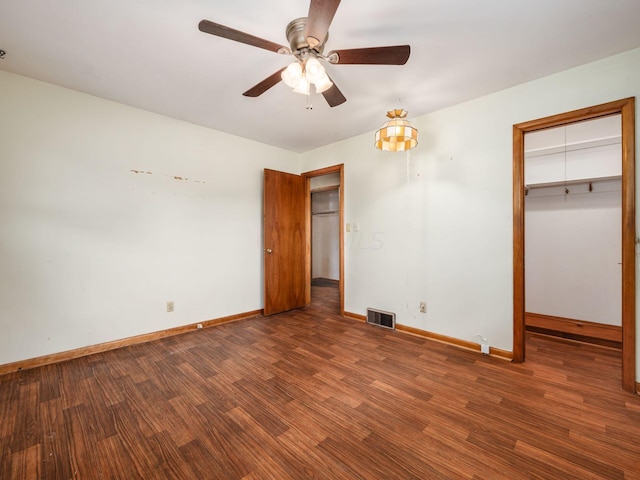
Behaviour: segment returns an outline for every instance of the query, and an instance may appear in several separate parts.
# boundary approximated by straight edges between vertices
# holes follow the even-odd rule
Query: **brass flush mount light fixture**
[[[418,131],[406,118],[408,112],[402,109],[395,109],[387,112],[387,116],[391,119],[386,123],[376,132],[375,139],[375,145],[377,149],[390,152],[407,151],[416,147],[418,143]]]

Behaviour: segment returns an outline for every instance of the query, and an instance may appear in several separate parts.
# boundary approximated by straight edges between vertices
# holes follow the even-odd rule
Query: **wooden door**
[[[309,243],[307,226],[309,205],[307,179],[302,176],[264,169],[264,315],[269,315],[305,306],[310,303],[310,267],[308,259]]]

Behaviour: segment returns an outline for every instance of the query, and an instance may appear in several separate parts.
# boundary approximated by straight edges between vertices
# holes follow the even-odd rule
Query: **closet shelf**
[[[530,183],[525,184],[525,188],[529,189],[532,188],[539,188],[579,184],[600,182],[614,180],[618,180],[623,177],[620,175],[614,175],[612,176],[604,176],[600,177],[586,178],[567,180],[561,180],[548,182]]]
[[[540,148],[525,150],[525,158],[532,158],[560,153],[591,149],[601,147],[621,144],[621,135],[613,135],[615,136],[610,136],[593,139],[565,144],[547,146]]]
[[[330,210],[316,211],[312,212],[312,215],[320,215],[335,214],[339,212],[337,209],[335,210]]]

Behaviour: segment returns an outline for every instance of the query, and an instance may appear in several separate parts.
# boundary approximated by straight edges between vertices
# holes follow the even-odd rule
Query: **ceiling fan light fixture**
[[[341,0],[310,0],[308,15],[294,19],[286,27],[286,37],[289,43],[288,47],[227,26],[204,19],[199,22],[198,28],[201,32],[280,54],[292,55],[297,59],[297,65],[281,68],[242,94],[248,97],[258,97],[282,81],[291,88],[308,95],[309,82],[315,84],[315,91],[323,94],[324,98],[331,108],[345,103],[346,97],[326,74],[324,65],[318,60],[323,60],[333,64],[372,65],[404,65],[409,58],[411,49],[409,45],[402,45],[334,50],[329,52],[328,56],[323,55],[326,43],[329,37],[329,29]],[[300,86],[298,84],[305,75],[307,81]]]
[[[293,92],[306,95],[309,95],[310,91],[310,84],[306,77],[303,75],[299,80],[298,84],[294,89],[293,87]]]
[[[396,109],[387,112],[387,116],[391,119],[383,125],[376,133],[375,138],[375,147],[380,150],[394,152],[411,150],[417,146],[418,142],[418,131],[406,118],[408,112],[402,109]]]
[[[281,77],[286,85],[292,88],[297,88],[303,76],[302,64],[296,61],[288,65],[286,69],[282,71]]]
[[[329,78],[324,67],[315,57],[310,57],[303,62],[297,61],[291,63],[281,72],[281,77],[285,84],[291,88],[297,93],[309,95],[310,91],[310,85],[314,84],[316,93],[321,93],[331,88],[333,84]]]
[[[321,79],[318,81],[314,82],[316,93],[322,93],[324,92],[333,86],[333,83],[325,72]]]
[[[325,68],[322,65],[315,57],[311,57],[306,60],[305,65],[305,74],[310,83],[314,83],[314,84],[320,81],[326,74]]]

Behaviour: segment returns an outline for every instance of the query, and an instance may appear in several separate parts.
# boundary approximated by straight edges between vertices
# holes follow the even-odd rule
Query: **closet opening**
[[[524,134],[525,189],[525,330],[620,349],[622,348],[621,275],[621,182],[622,172],[621,149],[621,115],[617,114]]]
[[[637,392],[636,373],[635,262],[636,228],[635,222],[635,98],[625,99],[515,125],[513,129],[513,157],[514,285],[513,361],[525,362],[525,351],[526,313],[535,307],[535,300],[527,297],[528,293],[525,289],[528,268],[535,270],[525,246],[526,241],[534,241],[527,237],[526,218],[526,197],[537,198],[539,204],[551,203],[554,194],[558,195],[569,204],[574,204],[579,194],[593,203],[594,192],[620,198],[619,230],[620,255],[615,267],[621,269],[616,281],[620,294],[620,318],[622,357],[622,387],[629,392]],[[525,153],[525,135],[538,134],[542,138],[544,131],[558,127],[582,128],[588,123],[579,123],[619,115],[620,135],[620,173],[582,173],[573,177],[576,171],[572,163],[579,150],[581,146],[571,146],[566,141],[553,152],[553,146],[547,146],[547,161],[538,162],[539,169],[533,168],[534,177],[539,174],[538,180],[526,178]],[[544,322],[543,327],[549,327],[549,321],[568,318],[558,314],[537,318]],[[604,144],[611,140],[591,140],[591,147],[614,148]],[[559,153],[563,156],[561,162],[551,161],[552,156]],[[551,178],[551,172],[560,173],[560,178]],[[589,168],[602,167],[602,162],[597,163]],[[528,145],[527,150],[537,150]],[[535,224],[535,214],[530,213]],[[585,326],[573,325],[577,329]],[[598,141],[605,142],[597,146]]]
[[[309,258],[311,266],[311,280],[312,303],[323,303],[333,314],[344,315],[344,235],[341,226],[343,222],[343,202],[344,196],[343,173],[343,165],[336,166],[304,173],[303,176],[308,178],[310,202],[309,221],[309,241],[310,247]]]

